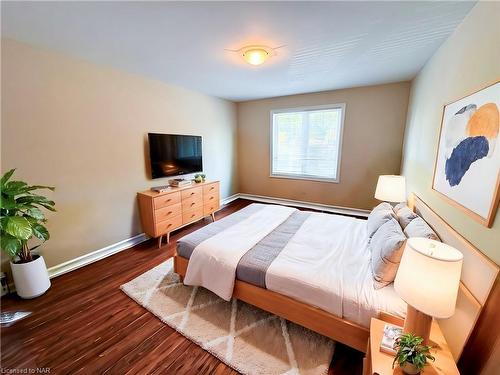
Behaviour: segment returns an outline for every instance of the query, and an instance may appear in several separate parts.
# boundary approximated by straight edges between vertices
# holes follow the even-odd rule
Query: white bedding
[[[266,276],[266,285],[268,289],[320,308],[335,315],[368,327],[372,316],[376,316],[381,310],[403,318],[406,311],[406,304],[396,293],[392,284],[379,290],[373,289],[373,280],[370,265],[370,253],[366,231],[366,221],[345,216],[317,213],[313,213],[303,224],[269,267]]]
[[[201,242],[194,250],[191,256],[184,281],[185,285],[202,286],[210,290],[225,300],[229,301],[233,293],[237,265],[243,255],[289,217],[296,209],[284,206],[260,205],[261,209],[242,221]]]

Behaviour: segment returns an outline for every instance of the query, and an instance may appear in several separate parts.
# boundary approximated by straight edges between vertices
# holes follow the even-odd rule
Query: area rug
[[[288,375],[297,374],[311,375],[316,374],[326,374],[334,351],[334,342],[329,339],[274,315],[237,300],[225,301],[204,288],[186,286],[180,283],[178,275],[173,272],[173,260],[170,259],[120,287],[130,297],[177,331],[209,352],[234,369],[244,374],[284,374]]]

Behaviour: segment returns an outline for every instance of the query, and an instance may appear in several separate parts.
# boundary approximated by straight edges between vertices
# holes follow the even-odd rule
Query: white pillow
[[[403,230],[413,219],[420,217],[415,213],[408,207],[405,205],[396,210],[395,208],[396,215],[399,222]]]
[[[421,217],[417,217],[410,222],[404,229],[404,234],[408,237],[422,237],[435,240],[440,241],[439,237],[437,235],[432,229]]]
[[[396,215],[395,215],[391,205],[384,202],[375,207],[371,212],[368,217],[367,224],[367,234],[370,239],[376,231],[385,223],[393,218],[396,219]]]
[[[373,236],[370,242],[370,246],[372,255],[371,262],[372,273],[374,280],[374,288],[379,289],[386,286],[394,281],[403,253],[406,241],[406,237],[403,232],[397,220],[392,218],[379,228]]]

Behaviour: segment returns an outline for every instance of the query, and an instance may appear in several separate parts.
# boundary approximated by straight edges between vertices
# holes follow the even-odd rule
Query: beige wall
[[[399,83],[274,98],[238,103],[238,154],[239,192],[277,197],[364,209],[371,209],[377,202],[373,197],[379,174],[399,174],[404,130],[410,83]],[[270,111],[275,109],[327,104],[346,103],[341,162],[339,183],[320,182],[286,179],[270,178]]]
[[[141,233],[136,201],[136,192],[157,185],[165,184],[167,179],[151,180],[146,173],[145,158],[145,136],[147,132],[195,134],[203,136],[204,168],[209,179],[219,179],[221,183],[221,196],[225,197],[236,192],[236,105],[230,102],[109,68],[98,66],[62,55],[34,48],[9,40],[2,40],[2,172],[12,168],[18,168],[16,176],[31,183],[55,185],[57,190],[51,195],[56,202],[58,213],[49,215],[48,225],[52,238],[44,246],[43,252],[49,267],[74,258]]]
[[[413,191],[420,195],[444,219],[493,260],[500,265],[500,222],[498,216],[491,229],[482,226],[454,207],[447,203],[431,189],[435,158],[437,149],[443,105],[469,94],[491,83],[500,78],[500,3],[480,2],[475,6],[462,23],[427,63],[414,80],[412,84],[406,131],[402,170],[407,177],[408,191]]]

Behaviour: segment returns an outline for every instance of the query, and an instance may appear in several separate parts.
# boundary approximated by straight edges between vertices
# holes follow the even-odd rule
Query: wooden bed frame
[[[443,241],[459,249],[464,255],[464,262],[456,314],[451,318],[439,321],[440,326],[447,340],[456,362],[457,361],[484,305],[498,273],[499,268],[454,230],[435,213],[417,196],[413,195],[409,205],[433,228]],[[283,295],[239,280],[235,280],[233,297],[293,322],[360,351],[365,353],[369,336],[369,329],[360,325],[338,317],[323,310]],[[176,254],[174,258],[174,272],[180,275],[182,280],[186,273],[189,260]],[[381,313],[385,321],[402,322],[399,318],[392,317],[386,313]],[[476,272],[480,273],[481,277],[475,277]]]

